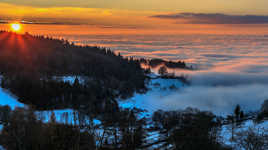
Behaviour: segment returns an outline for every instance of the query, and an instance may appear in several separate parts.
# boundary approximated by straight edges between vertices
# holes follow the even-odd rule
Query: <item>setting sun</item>
[[[21,25],[18,23],[14,23],[10,24],[12,31],[13,31],[17,32],[21,30]]]

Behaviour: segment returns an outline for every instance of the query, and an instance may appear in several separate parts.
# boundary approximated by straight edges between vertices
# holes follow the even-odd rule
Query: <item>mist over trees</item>
[[[148,65],[148,66],[153,68],[157,67],[161,65],[163,65],[169,68],[178,69],[193,69],[192,66],[187,66],[185,62],[183,61],[168,61],[161,59],[145,59],[143,58],[139,60],[142,64]]]

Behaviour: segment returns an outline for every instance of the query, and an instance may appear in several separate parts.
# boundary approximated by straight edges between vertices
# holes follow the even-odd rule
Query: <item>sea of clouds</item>
[[[192,65],[197,69],[195,71],[175,70],[168,70],[179,75],[183,74],[188,76],[191,82],[190,86],[180,87],[178,91],[174,91],[164,92],[166,91],[153,90],[144,95],[137,95],[132,99],[141,107],[153,111],[158,109],[169,110],[183,109],[187,107],[195,107],[204,110],[208,110],[218,114],[229,114],[233,112],[234,107],[238,104],[246,111],[254,111],[259,110],[263,101],[268,98],[268,35],[201,35],[111,35],[90,35],[81,37],[73,36],[68,39],[77,39],[73,42],[85,44],[98,45],[111,48],[113,50],[120,53],[125,56],[143,57],[150,58],[161,58],[169,60],[184,60],[187,64]]]

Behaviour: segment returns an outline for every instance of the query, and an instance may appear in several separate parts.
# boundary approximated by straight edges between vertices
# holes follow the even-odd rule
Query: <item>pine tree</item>
[[[239,121],[240,115],[241,110],[240,105],[237,105],[234,111],[234,113],[237,121],[238,119]]]

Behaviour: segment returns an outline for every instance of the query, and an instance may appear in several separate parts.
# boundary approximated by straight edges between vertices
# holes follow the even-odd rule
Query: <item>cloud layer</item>
[[[229,15],[218,13],[213,14],[197,13],[179,13],[175,14],[163,14],[151,16],[151,17],[155,18],[164,19],[171,19],[179,21],[176,23],[180,23],[199,24],[267,24],[268,22],[268,16],[254,15]]]
[[[143,36],[143,40],[137,42],[137,36],[135,42],[130,42],[124,41],[119,48],[121,53],[128,56],[143,56],[155,58],[175,59],[183,59],[189,63],[198,64],[198,70],[193,71],[173,70],[168,71],[174,72],[178,75],[187,74],[192,83],[190,86],[180,87],[178,91],[172,91],[160,89],[155,89],[144,95],[137,95],[132,99],[133,105],[139,107],[147,109],[151,112],[161,109],[166,110],[174,110],[183,109],[187,107],[195,107],[204,110],[211,111],[219,115],[224,115],[231,114],[238,103],[244,111],[254,111],[259,110],[264,100],[268,98],[268,49],[268,36],[264,35],[193,35],[173,36],[169,35],[164,37],[149,37]],[[106,42],[113,45],[115,46],[113,42]],[[118,42],[120,43],[120,38],[117,38]],[[166,82],[161,85],[165,86]]]
[[[237,70],[237,72],[228,72],[224,71],[220,72],[219,71],[215,72],[215,68],[203,71],[196,71],[188,73],[191,81],[192,82],[190,86],[180,86],[179,90],[168,90],[169,85],[165,82],[159,82],[162,87],[166,87],[167,89],[160,88],[154,87],[153,90],[143,95],[138,94],[129,102],[133,105],[137,107],[146,109],[150,112],[153,112],[159,109],[166,110],[177,110],[184,109],[188,107],[198,108],[199,109],[212,112],[218,115],[223,115],[223,116],[231,114],[234,112],[234,109],[238,103],[245,112],[256,111],[260,110],[261,105],[264,100],[268,99],[268,84],[267,73],[248,73],[241,70]],[[177,74],[181,74],[182,72],[178,70]],[[175,83],[174,80],[170,82]],[[251,70],[255,70],[252,67]]]

